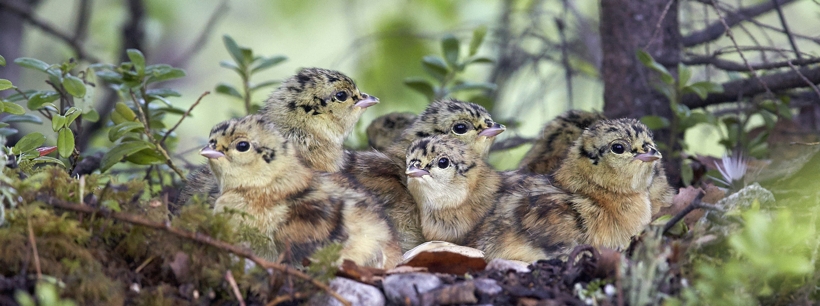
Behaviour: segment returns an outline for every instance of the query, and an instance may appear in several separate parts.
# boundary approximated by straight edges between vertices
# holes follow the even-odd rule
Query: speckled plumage
[[[392,145],[401,134],[406,127],[413,123],[417,117],[416,114],[405,112],[396,112],[392,113],[386,114],[375,119],[369,124],[366,130],[366,133],[370,147],[379,151],[384,151]]]
[[[567,155],[568,150],[583,132],[587,128],[593,124],[606,119],[601,113],[577,110],[570,110],[560,115],[546,124],[538,138],[533,142],[533,146],[518,165],[521,170],[542,174],[553,174],[558,168]],[[657,174],[649,188],[653,215],[662,208],[670,205],[675,191],[669,184],[661,162],[655,164]]]
[[[250,226],[272,240],[272,247],[256,251],[272,260],[289,244],[292,262],[298,263],[319,248],[334,242],[342,243],[341,257],[363,265],[389,269],[401,261],[401,253],[394,230],[384,216],[381,203],[367,192],[360,189],[343,174],[317,172],[304,165],[295,146],[278,132],[277,127],[260,114],[234,119],[216,125],[211,132],[209,144],[201,153],[209,158],[209,164],[218,182],[220,194],[216,201],[214,211],[219,214],[226,209],[239,210],[250,215],[250,220],[240,220],[237,215],[231,220],[237,225]]]
[[[481,158],[485,158],[495,136],[505,128],[494,122],[486,109],[476,104],[449,99],[432,102],[411,125],[407,127],[391,146],[383,152],[373,151],[351,153],[349,167],[344,171],[354,176],[359,184],[378,196],[386,205],[386,213],[399,232],[402,249],[406,251],[425,241],[421,229],[418,207],[406,187],[405,166],[406,149],[415,139],[435,135],[449,134],[468,144]],[[493,131],[495,135],[484,136]]]
[[[352,79],[337,71],[318,68],[306,68],[284,81],[282,85],[271,94],[260,113],[269,121],[275,124],[284,136],[293,146],[306,166],[315,170],[329,172],[336,172],[342,169],[346,157],[343,142],[368,105],[362,101],[376,103],[377,99],[359,91]],[[207,194],[211,203],[219,193],[215,180],[207,167],[192,171],[189,176],[188,183],[181,193],[177,204],[182,205],[195,194]],[[343,100],[336,95],[343,95]]]

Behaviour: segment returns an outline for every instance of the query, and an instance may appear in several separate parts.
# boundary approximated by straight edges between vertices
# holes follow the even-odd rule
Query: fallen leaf
[[[429,272],[440,273],[446,273],[460,275],[470,272],[475,272],[484,270],[487,264],[483,257],[483,253],[477,249],[454,245],[446,245],[446,246],[418,252],[406,259],[401,265],[416,267],[425,267]]]
[[[361,267],[351,260],[345,259],[336,275],[357,281],[366,284],[375,285],[377,280],[382,280],[387,271],[383,269],[368,267]]]
[[[184,279],[188,276],[189,272],[189,257],[186,253],[182,252],[177,252],[174,257],[174,259],[169,265],[174,274],[178,280]]]

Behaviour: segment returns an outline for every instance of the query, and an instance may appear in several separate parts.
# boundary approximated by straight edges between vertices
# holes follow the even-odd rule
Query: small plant
[[[242,81],[242,92],[230,85],[221,82],[216,88],[216,92],[238,98],[244,102],[246,114],[250,114],[258,110],[251,103],[251,97],[254,92],[260,89],[281,83],[278,81],[268,81],[256,84],[251,84],[251,78],[254,74],[273,67],[287,60],[287,57],[280,55],[268,57],[255,56],[250,48],[240,47],[229,35],[223,35],[223,41],[233,60],[233,62],[222,60],[219,65],[232,70],[239,74]]]
[[[35,295],[31,296],[27,292],[19,291],[15,293],[15,301],[22,306],[72,306],[77,304],[73,301],[68,299],[60,299],[58,289],[52,282],[41,281],[37,283],[35,290]]]
[[[405,84],[411,88],[423,94],[430,100],[445,98],[456,92],[475,90],[491,91],[496,89],[496,85],[491,83],[466,81],[459,78],[466,68],[474,64],[487,63],[493,63],[492,59],[477,55],[478,49],[482,44],[487,31],[486,27],[482,26],[474,30],[468,49],[467,56],[462,58],[459,39],[449,33],[441,41],[443,57],[438,55],[429,55],[422,58],[422,67],[436,82],[430,82],[427,78],[413,77],[405,79]],[[470,99],[478,104],[482,99]]]

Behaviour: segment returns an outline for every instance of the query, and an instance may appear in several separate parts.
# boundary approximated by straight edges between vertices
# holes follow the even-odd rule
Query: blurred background
[[[252,49],[255,55],[267,56],[282,55],[288,58],[283,63],[253,76],[252,82],[281,80],[293,74],[301,67],[321,67],[342,71],[355,79],[360,89],[381,99],[381,103],[367,110],[347,145],[356,148],[366,148],[364,130],[370,121],[385,113],[400,111],[419,112],[428,104],[428,98],[404,84],[407,77],[422,77],[432,81],[420,62],[425,55],[442,55],[441,39],[451,34],[460,40],[462,56],[466,56],[467,46],[475,29],[486,26],[488,35],[476,55],[494,59],[494,63],[469,65],[458,77],[464,80],[495,83],[496,90],[471,90],[455,93],[453,97],[479,102],[492,112],[493,117],[510,128],[498,138],[535,137],[545,122],[568,109],[603,110],[604,87],[600,74],[602,55],[599,33],[599,2],[594,0],[560,1],[438,1],[432,0],[410,1],[318,1],[216,0],[184,1],[42,0],[38,1],[2,0],[9,3],[18,2],[31,7],[31,12],[54,28],[69,34],[77,29],[81,20],[86,20],[87,32],[81,39],[83,48],[101,62],[119,63],[122,50],[122,30],[136,14],[143,30],[139,48],[145,54],[148,64],[167,64],[185,69],[187,77],[160,84],[177,90],[183,95],[167,99],[176,106],[186,110],[204,92],[211,91],[177,130],[176,157],[194,164],[205,162],[195,152],[205,143],[208,130],[217,122],[245,114],[242,101],[232,96],[215,93],[214,88],[221,82],[240,88],[241,80],[237,74],[220,66],[219,61],[232,58],[223,43],[222,35],[230,35],[240,46]],[[9,79],[21,89],[48,89],[39,72],[14,67],[13,59],[20,56],[33,57],[49,63],[59,63],[76,56],[72,48],[31,23],[24,23],[18,45],[10,46],[7,32],[0,43],[10,65],[0,68],[0,77]],[[796,34],[817,39],[815,28],[820,28],[818,3],[806,0],[784,7],[783,11]],[[685,132],[688,153],[720,156],[727,151],[719,144],[721,132],[717,125],[699,124]],[[698,1],[680,2],[679,12],[681,32],[690,32],[716,20]],[[764,39],[771,46],[788,46],[788,37],[767,34],[765,28],[750,26],[739,32],[737,39],[741,45]],[[525,145],[512,150],[499,151],[491,154],[491,163],[501,169],[514,168],[530,145]],[[707,67],[693,70],[693,79],[718,81],[729,80],[738,73],[715,73]],[[779,25],[778,14],[771,12],[758,17],[758,23]],[[275,87],[270,87],[253,93],[252,102],[259,105]],[[736,7],[755,6],[765,1],[728,1],[725,5]],[[105,137],[94,137],[89,147],[103,148],[111,144]],[[801,53],[818,55],[817,44],[802,44]],[[711,52],[731,43],[725,36],[713,41]],[[750,129],[764,124],[762,118],[751,118]],[[167,125],[176,123],[178,115],[165,118]],[[39,128],[33,125],[22,125],[22,131]],[[729,54],[729,59],[741,59],[735,54]],[[758,60],[760,55],[747,55]]]

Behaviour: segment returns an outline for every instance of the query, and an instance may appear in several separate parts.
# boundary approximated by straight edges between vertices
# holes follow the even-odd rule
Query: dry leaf
[[[484,270],[487,264],[483,257],[483,252],[476,249],[439,241],[433,241],[421,245],[409,251],[404,255],[405,259],[401,265],[403,266],[422,267],[426,268],[430,272],[437,273],[462,274]]]

